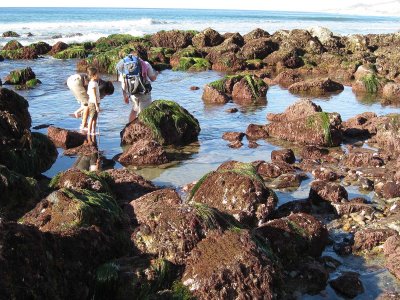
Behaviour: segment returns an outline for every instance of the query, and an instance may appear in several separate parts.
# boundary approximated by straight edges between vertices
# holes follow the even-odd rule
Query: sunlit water
[[[243,140],[244,146],[238,149],[229,148],[228,143],[221,138],[225,131],[239,131],[244,132],[250,123],[265,124],[267,112],[281,112],[299,98],[277,86],[271,86],[267,94],[267,102],[257,106],[241,106],[234,103],[213,106],[205,105],[201,99],[202,87],[207,83],[220,78],[223,74],[211,71],[198,73],[177,72],[166,70],[161,73],[153,86],[153,99],[166,99],[175,101],[185,108],[199,120],[201,128],[198,142],[184,148],[185,154],[184,159],[167,168],[147,168],[135,171],[160,186],[181,186],[196,180],[206,173],[217,168],[223,161],[232,160],[247,162],[258,160],[270,160],[271,151],[280,148],[277,142],[258,141],[259,147],[255,149],[249,148],[247,140]],[[65,84],[67,77],[75,72],[76,61],[72,60],[63,61],[47,57],[32,61],[5,61],[0,64],[0,77],[3,78],[13,69],[30,66],[43,83],[34,90],[19,91],[29,102],[29,108],[32,118],[32,126],[47,124],[70,129],[78,129],[81,120],[70,117],[71,113],[78,108],[78,104]],[[110,159],[123,151],[120,145],[120,133],[127,121],[130,110],[130,106],[123,103],[119,84],[115,82],[115,93],[103,99],[101,104],[102,110],[99,119],[100,138],[99,145],[105,156]],[[339,112],[344,120],[365,111],[372,111],[380,115],[398,111],[397,107],[383,106],[378,102],[358,100],[348,86],[342,93],[325,98],[312,99],[326,112]],[[399,289],[397,281],[385,270],[374,267],[372,262],[363,262],[361,258],[351,257],[347,258],[337,258],[344,263],[339,270],[353,270],[360,272],[367,292],[355,299],[374,299],[382,289],[387,290],[389,285],[391,289]],[[63,156],[63,151],[59,148],[59,156],[53,167],[44,174],[51,177],[61,171],[70,168],[80,158]],[[293,192],[277,192],[281,204],[291,200],[308,198],[310,179],[303,182],[301,187]],[[309,299],[339,299],[329,286],[323,295],[305,297]],[[350,199],[360,195],[356,187],[348,187]],[[227,108],[237,107],[239,112],[232,114],[226,112]],[[201,90],[194,91],[190,90],[190,86],[198,86]],[[115,76],[103,76],[107,79],[115,80]],[[362,196],[372,199],[373,193]],[[327,254],[335,256],[333,252],[327,249]],[[46,133],[48,129],[42,129],[38,132]],[[122,167],[116,162],[115,168]]]

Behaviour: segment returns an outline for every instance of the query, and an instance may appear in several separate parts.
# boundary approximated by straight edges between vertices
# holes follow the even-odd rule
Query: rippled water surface
[[[231,149],[221,137],[225,131],[245,131],[249,123],[265,124],[267,112],[280,112],[299,98],[277,86],[270,87],[266,102],[257,106],[240,106],[234,103],[218,106],[205,106],[201,99],[202,87],[207,83],[220,78],[223,74],[211,71],[198,73],[177,72],[166,70],[161,73],[153,86],[153,99],[165,99],[174,100],[184,107],[199,120],[201,128],[199,141],[184,149],[184,159],[167,168],[149,168],[136,171],[158,185],[182,186],[198,179],[207,172],[213,170],[223,162],[232,159],[245,162],[257,160],[270,160],[271,151],[280,148],[281,143],[269,141],[257,141],[261,145],[255,149],[249,148],[247,140],[243,140],[244,146],[238,149]],[[64,61],[46,57],[35,61],[7,61],[0,63],[0,77],[4,78],[11,70],[28,66],[32,67],[37,76],[43,83],[34,90],[20,92],[29,102],[33,125],[49,124],[70,129],[77,129],[81,121],[68,115],[78,108],[78,104],[65,84],[67,77],[75,72],[76,61],[70,60]],[[115,93],[103,99],[99,121],[100,135],[100,147],[106,157],[110,159],[122,152],[120,145],[120,133],[127,121],[130,110],[130,106],[123,103],[119,84],[115,83]],[[379,115],[398,111],[397,107],[383,106],[379,103],[356,98],[350,88],[346,87],[342,93],[326,98],[313,99],[325,112],[339,112],[344,120],[364,111],[373,111]],[[367,292],[355,299],[374,299],[381,289],[399,289],[397,281],[385,270],[374,267],[374,262],[366,262],[352,256],[348,259],[337,258],[343,262],[340,270],[355,270],[361,273]],[[80,158],[63,156],[60,149],[58,159],[51,169],[44,174],[50,177],[58,172],[70,168]],[[307,198],[310,180],[306,180],[296,192],[277,192],[281,204],[294,199]],[[333,290],[328,287],[324,295],[305,297],[309,299],[338,299]],[[359,195],[358,189],[349,186],[347,189],[351,198]],[[232,114],[226,112],[227,108],[237,107],[239,112]],[[201,90],[194,91],[190,90],[190,86],[198,86]],[[327,254],[335,256],[333,252],[327,249]],[[105,78],[115,80],[114,76],[105,76]],[[371,199],[373,194],[363,195]],[[46,133],[47,129],[41,129],[40,132]],[[115,168],[121,167],[117,162]]]

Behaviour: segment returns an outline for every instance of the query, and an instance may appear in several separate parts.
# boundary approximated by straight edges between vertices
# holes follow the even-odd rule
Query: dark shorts
[[[98,114],[96,110],[96,107],[94,103],[89,103],[89,118],[93,119],[97,119]]]

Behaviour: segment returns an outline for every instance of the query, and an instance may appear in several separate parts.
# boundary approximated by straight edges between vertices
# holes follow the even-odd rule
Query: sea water
[[[347,15],[320,13],[261,11],[215,10],[173,9],[145,9],[123,8],[0,8],[0,46],[12,38],[2,38],[1,33],[10,30],[19,33],[22,37],[18,39],[23,45],[39,41],[43,41],[53,44],[58,41],[73,42],[93,41],[101,37],[114,33],[127,33],[137,36],[141,36],[163,30],[179,29],[184,30],[202,30],[206,27],[210,27],[222,33],[229,32],[237,32],[244,34],[256,28],[261,28],[271,33],[281,29],[305,29],[317,26],[327,27],[336,34],[345,35],[359,33],[392,33],[400,30],[400,17],[383,17]],[[34,36],[28,36],[29,32]]]
[[[24,35],[17,39],[26,44],[42,40],[53,44],[60,39],[66,42],[93,40],[112,33],[128,33],[139,35],[170,29],[204,29],[206,24],[221,32],[234,31],[245,33],[259,27],[271,32],[280,29],[305,28],[317,25],[327,27],[340,34],[383,32],[396,32],[399,27],[399,18],[340,16],[310,13],[252,12],[197,10],[111,9],[1,9],[0,33],[10,29]],[[249,148],[245,138],[240,149],[231,149],[221,137],[225,131],[245,131],[250,123],[267,124],[266,113],[279,113],[300,98],[277,86],[270,86],[265,103],[246,106],[230,103],[223,105],[205,105],[201,99],[202,87],[209,82],[221,78],[224,74],[212,71],[195,73],[166,70],[161,72],[153,86],[152,98],[174,100],[184,107],[199,120],[201,128],[198,142],[182,149],[174,165],[162,168],[146,168],[135,171],[159,186],[169,186],[178,187],[199,179],[206,173],[217,168],[223,161],[232,160],[247,162],[258,160],[270,160],[271,151],[288,146],[278,141],[258,141],[259,148]],[[30,66],[42,82],[36,89],[17,92],[28,100],[33,126],[48,124],[69,129],[78,129],[81,121],[70,116],[79,106],[66,85],[66,78],[76,72],[76,60],[59,60],[46,56],[33,61],[0,61],[0,78],[4,78],[11,70]],[[120,132],[126,124],[131,107],[123,102],[119,83],[114,81],[115,93],[104,98],[101,105],[102,109],[99,119],[99,146],[105,157],[111,159],[122,152],[120,144]],[[347,258],[335,257],[343,263],[332,277],[343,271],[353,270],[360,273],[366,292],[355,299],[375,299],[381,290],[400,290],[397,280],[385,269],[375,266],[373,262],[351,256]],[[378,99],[357,98],[348,86],[342,92],[328,97],[311,99],[326,112],[339,112],[344,120],[365,111],[372,111],[379,115],[400,111],[396,106],[382,106]],[[77,164],[81,157],[64,157],[60,148],[59,155],[54,165],[44,174],[50,177]],[[308,198],[310,179],[303,182],[298,191],[278,191],[279,204],[292,200]],[[340,299],[329,286],[322,295],[301,297],[303,299]],[[346,187],[350,198],[360,196],[360,192],[354,187]],[[229,108],[238,108],[238,112],[233,114],[225,112]],[[103,75],[104,79],[115,80],[115,75]],[[191,91],[190,86],[199,86],[199,90]],[[361,195],[372,200],[374,194]],[[50,36],[61,34],[62,38],[54,39]],[[336,256],[328,247],[326,254]],[[10,39],[0,38],[0,44],[5,42]],[[26,37],[29,31],[35,36]],[[115,168],[123,167],[116,162]],[[38,132],[46,133],[46,128]]]

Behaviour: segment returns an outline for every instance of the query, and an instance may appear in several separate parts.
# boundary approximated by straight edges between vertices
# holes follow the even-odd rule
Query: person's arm
[[[96,110],[99,114],[99,104],[98,102],[100,98],[100,95],[98,95],[97,90],[98,85],[96,84],[95,83],[93,90],[94,88],[94,93],[96,101],[95,104]]]
[[[147,74],[149,79],[153,82],[157,79],[157,75],[158,75],[156,71],[154,70],[150,64],[150,63],[147,62],[148,66]]]

